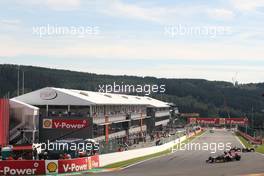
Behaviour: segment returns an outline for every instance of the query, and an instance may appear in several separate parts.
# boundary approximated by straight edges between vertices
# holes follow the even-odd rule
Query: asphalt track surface
[[[262,173],[264,176],[264,155],[257,153],[242,153],[241,156],[242,156],[241,161],[236,161],[224,163],[209,164],[204,161],[211,155],[217,155],[217,153],[223,153],[223,151],[218,151],[214,154],[210,153],[210,151],[194,150],[186,150],[184,151],[177,151],[169,155],[157,158],[140,163],[119,171],[105,173],[95,174],[102,176],[174,176],[178,175],[183,176],[215,176],[238,175],[258,174]],[[192,141],[192,143],[198,143],[204,146],[204,143],[231,143],[233,146],[242,147],[241,143],[238,140],[231,131],[221,130],[215,130],[215,132],[213,133],[206,132],[201,136]]]

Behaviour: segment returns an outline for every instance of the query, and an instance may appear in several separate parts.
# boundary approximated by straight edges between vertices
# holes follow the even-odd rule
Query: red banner
[[[48,129],[79,129],[83,128],[88,127],[88,120],[79,120],[63,119],[43,119],[43,128]]]
[[[87,171],[88,169],[88,158],[80,158],[76,159],[62,160],[58,160],[58,166],[59,164],[58,171],[60,173],[77,172],[83,171]]]
[[[47,160],[46,163],[46,174],[63,173],[77,172],[86,171],[93,168],[98,168],[99,166],[99,155],[96,155],[94,156],[82,158],[79,158],[63,160]]]
[[[248,119],[246,118],[227,118],[229,119],[225,119],[226,124],[231,124],[244,125],[248,124]]]
[[[0,175],[41,175],[45,174],[45,162],[44,160],[40,161],[33,161],[17,160],[15,161],[0,161]]]
[[[226,124],[243,125],[247,125],[248,123],[248,119],[246,118],[190,118],[188,120],[190,125],[191,124],[217,124],[222,125]]]
[[[213,118],[197,118],[196,121],[196,123],[201,124],[216,124],[217,123],[217,119]]]
[[[97,168],[100,166],[99,161],[99,155],[89,157],[72,159],[64,160],[35,160],[37,161],[31,160],[8,160],[0,161],[0,175],[40,175],[49,174],[64,173],[77,172],[86,171],[93,168]]]

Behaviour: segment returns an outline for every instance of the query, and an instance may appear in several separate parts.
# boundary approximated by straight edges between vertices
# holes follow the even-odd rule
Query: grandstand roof
[[[90,91],[59,88],[51,87],[47,87],[19,96],[14,98],[14,99],[33,105],[76,105],[80,106],[95,105],[144,105],[154,107],[169,107],[168,103],[159,100],[144,96],[135,96],[123,94],[103,93]]]

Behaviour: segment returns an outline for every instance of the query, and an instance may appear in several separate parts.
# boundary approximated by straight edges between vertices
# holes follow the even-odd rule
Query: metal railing
[[[131,119],[135,119],[146,118],[147,115],[144,113],[140,114],[142,113],[132,113],[131,115]]]
[[[141,127],[140,126],[138,127],[130,128],[129,131],[129,133],[136,133],[141,132]],[[146,131],[147,129],[146,125],[143,125],[142,127],[142,131]]]
[[[126,120],[127,116],[126,118],[126,115],[120,114],[116,115],[108,115],[108,121],[111,122],[122,121]],[[105,116],[95,116],[97,117],[93,117],[93,123],[97,124],[101,124],[105,123]]]
[[[169,123],[170,120],[168,119],[164,120],[156,122],[155,121],[155,126],[163,125],[167,125],[165,124]]]
[[[155,117],[159,117],[170,116],[170,111],[156,111],[155,113]]]

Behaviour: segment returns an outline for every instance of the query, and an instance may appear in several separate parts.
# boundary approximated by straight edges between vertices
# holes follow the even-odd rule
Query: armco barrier
[[[107,154],[99,155],[100,165],[100,167],[103,167],[112,164],[128,160],[132,159],[149,155],[164,151],[168,149],[170,149],[175,145],[187,139],[188,137],[184,136],[172,141],[159,146],[156,146],[144,148],[131,150],[120,152],[111,153]],[[201,132],[201,130],[198,130],[190,136],[189,137],[190,137]]]
[[[0,161],[0,175],[40,175],[49,174],[64,173],[75,172],[86,171],[90,169],[99,167],[99,155],[94,155],[96,156],[80,158],[65,160],[18,160]]]
[[[262,144],[262,141],[255,138],[243,132],[239,131],[238,132],[238,133],[249,141],[253,144]]]

